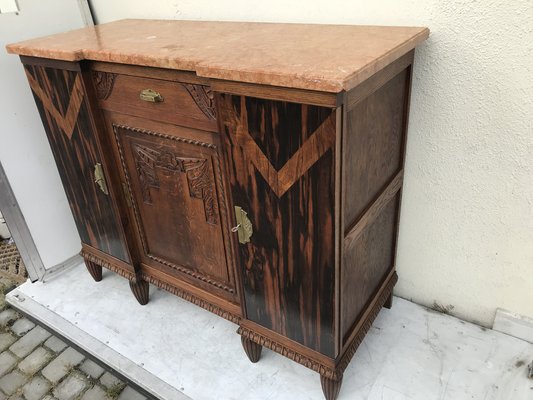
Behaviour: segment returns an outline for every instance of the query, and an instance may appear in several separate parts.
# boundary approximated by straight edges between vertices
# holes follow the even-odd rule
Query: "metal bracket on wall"
[[[42,279],[46,271],[20,208],[5,174],[2,164],[0,162],[0,209],[7,224],[13,239],[24,263],[30,279],[33,282]]]

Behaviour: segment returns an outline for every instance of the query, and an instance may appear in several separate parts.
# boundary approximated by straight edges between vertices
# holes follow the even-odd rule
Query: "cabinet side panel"
[[[396,241],[400,202],[400,193],[403,176],[403,165],[410,78],[410,66],[397,74],[365,98],[350,106],[346,112],[346,127],[343,159],[344,166],[343,185],[345,189],[343,211],[345,232],[343,247],[343,258],[341,268],[341,303],[340,330],[344,343],[368,305],[372,300],[394,266]]]
[[[25,65],[25,69],[60,175],[82,242],[129,263],[129,256],[111,198],[100,190],[95,181],[94,170],[96,163],[103,163],[98,150],[94,128],[80,72],[33,65]]]
[[[349,230],[357,221],[403,165],[404,111],[405,106],[407,69],[393,78],[377,91],[347,110],[347,122],[345,144],[345,188],[344,227],[345,231]]]
[[[237,245],[244,290],[246,318],[330,357],[335,357],[334,327],[335,249],[334,218],[335,196],[335,150],[336,120],[335,109],[230,95],[218,95],[217,100],[220,108],[222,138],[234,205],[242,207],[253,225],[253,232],[249,243]]]

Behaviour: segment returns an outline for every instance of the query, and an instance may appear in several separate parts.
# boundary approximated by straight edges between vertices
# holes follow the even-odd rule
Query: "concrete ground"
[[[106,270],[101,282],[94,282],[81,263],[44,283],[26,283],[9,293],[6,300],[15,307],[58,332],[64,337],[158,399],[173,400],[323,400],[318,374],[268,349],[263,349],[261,361],[251,364],[242,349],[236,325],[154,286],[150,287],[150,303],[141,307],[132,295],[127,280]],[[345,372],[339,400],[533,400],[533,380],[528,378],[528,366],[533,358],[533,344],[458,319],[395,297],[392,309],[381,311]]]
[[[147,399],[119,379],[87,357],[68,345],[48,331],[30,321],[5,303],[5,292],[14,287],[21,279],[0,270],[0,400],[116,400],[140,400]]]

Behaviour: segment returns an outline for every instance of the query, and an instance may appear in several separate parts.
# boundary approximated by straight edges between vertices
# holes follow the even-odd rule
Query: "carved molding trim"
[[[217,117],[214,99],[214,94],[211,88],[207,86],[192,84],[183,84],[197,105],[200,109],[208,118],[215,121]]]
[[[93,71],[92,74],[98,100],[105,100],[109,97],[112,92],[117,74],[107,72],[99,71]]]
[[[335,369],[326,366],[286,346],[248,328],[240,326],[237,333],[246,338],[258,344],[276,352],[318,373],[323,377],[337,381],[342,380],[343,373],[363,340],[386,301],[391,294],[394,286],[398,279],[397,273],[394,273],[379,297],[364,323],[338,363]]]
[[[98,257],[91,253],[86,252],[85,250],[81,250],[80,255],[86,260],[90,262],[94,263],[111,271],[129,280],[136,280],[136,276],[135,273],[128,271],[118,267],[99,257]]]
[[[139,228],[138,230],[145,255],[155,261],[175,269],[183,273],[201,281],[233,294],[235,292],[234,288],[184,267],[169,262],[153,255],[149,253],[147,243],[141,227],[142,225],[139,211],[134,199],[132,205],[136,222]],[[216,150],[216,145],[195,140],[173,136],[151,131],[117,124],[113,124],[113,129],[118,147],[121,162],[125,175],[127,188],[132,199],[131,193],[133,193],[131,185],[131,180],[127,170],[124,155],[119,136],[119,129],[130,131],[195,145]],[[225,200],[219,156],[217,150],[213,154],[213,158],[216,171],[215,176],[218,181],[220,212],[224,222],[227,217]],[[229,241],[224,241],[227,253],[231,258],[229,265],[233,265],[233,255]],[[229,231],[228,222],[222,224],[228,238],[231,234]]]
[[[139,175],[144,202],[148,204],[152,204],[150,189],[151,187],[159,189],[160,185],[156,172],[156,168],[161,168],[168,171],[186,173],[190,197],[203,200],[204,206],[204,210],[207,222],[214,225],[218,224],[218,210],[215,198],[215,192],[214,183],[211,178],[211,169],[210,171],[208,160],[204,158],[193,158],[181,157],[167,151],[162,151],[151,148],[145,145],[136,144],[132,145]]]
[[[239,324],[241,320],[241,317],[219,307],[190,293],[171,285],[143,272],[139,274],[141,279],[154,285],[202,308],[234,323]],[[91,253],[81,250],[80,255],[86,260],[93,263],[110,270],[127,279],[134,282],[138,279],[135,274],[118,267]]]
[[[213,304],[190,293],[171,285],[143,272],[140,277],[152,284],[200,307],[234,323],[239,324],[241,320],[241,317],[219,307]]]
[[[242,326],[238,328],[237,333],[246,338],[258,344],[276,352],[322,375],[331,379],[337,379],[337,372],[329,367],[325,366],[319,362],[308,357],[286,346],[267,337],[248,328]]]
[[[148,251],[145,251],[146,255],[151,259],[165,265],[175,269],[188,275],[194,278],[214,286],[218,288],[226,291],[230,293],[235,293],[233,288],[222,283],[216,280],[210,278],[202,274],[199,274],[193,271],[183,267],[179,265],[174,264],[167,261],[158,257],[148,253]],[[144,240],[144,236],[142,239]]]

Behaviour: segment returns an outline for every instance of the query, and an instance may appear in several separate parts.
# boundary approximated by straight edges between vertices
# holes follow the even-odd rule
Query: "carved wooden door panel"
[[[60,69],[45,66],[41,65],[25,65],[25,71],[37,105],[59,172],[82,242],[124,261],[129,262],[130,256],[125,241],[120,220],[107,188],[103,191],[95,182],[95,166],[103,163],[97,141],[96,129],[91,109],[89,105],[79,65],[75,63],[62,63]]]
[[[118,145],[127,185],[126,189],[131,195],[132,211],[137,228],[139,240],[142,248],[141,255],[143,262],[173,276],[177,275],[181,278],[230,300],[235,300],[236,294],[233,273],[230,263],[226,258],[229,244],[225,241],[223,227],[228,227],[219,158],[215,144],[196,140],[175,134],[175,130],[186,129],[174,126],[172,134],[154,131],[113,123],[112,127]]]
[[[219,105],[223,145],[234,205],[242,208],[247,214],[253,228],[249,243],[238,243],[238,256],[243,281],[246,318],[330,357],[335,357],[337,351],[335,337],[335,201],[336,111],[329,108],[221,94],[216,99]]]

